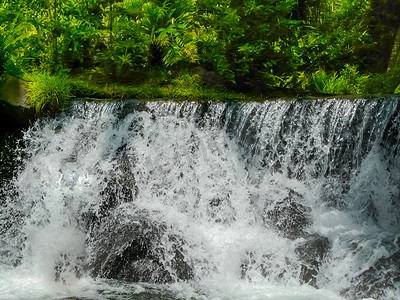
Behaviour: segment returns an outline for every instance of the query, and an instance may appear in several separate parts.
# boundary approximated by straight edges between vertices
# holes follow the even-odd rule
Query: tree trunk
[[[109,32],[110,45],[112,46],[114,37],[113,34],[113,24],[114,20],[113,9],[114,0],[110,0],[109,4],[110,14]]]
[[[58,33],[58,29],[57,27],[55,32],[53,32],[53,62],[54,66],[57,66],[58,64]],[[56,22],[58,27],[58,17],[57,4],[58,6],[57,0],[54,0],[54,6],[53,21]]]
[[[400,26],[399,26],[393,45],[391,53],[389,60],[387,71],[393,70],[395,67],[395,66],[400,64]]]

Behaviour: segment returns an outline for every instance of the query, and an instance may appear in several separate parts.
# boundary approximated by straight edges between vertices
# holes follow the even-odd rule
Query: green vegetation
[[[71,81],[65,74],[51,75],[46,72],[41,73],[33,73],[26,76],[28,96],[28,103],[33,107],[34,107],[37,113],[52,113],[56,112],[65,105],[66,102],[73,96],[71,92]]]
[[[150,99],[171,98],[177,100],[185,99],[202,100],[206,100],[215,99],[223,101],[228,100],[243,100],[245,95],[235,92],[231,92],[221,88],[213,87],[209,87],[203,84],[198,76],[183,72],[177,77],[165,82],[160,82],[160,80],[149,79],[142,83],[129,85],[118,83],[104,84],[100,84],[77,78],[70,80],[71,88],[72,93],[77,96],[82,96],[98,98],[127,99]]]
[[[311,75],[311,79],[312,85],[318,93],[335,94],[360,94],[365,93],[366,89],[369,84],[369,75],[360,75],[355,66],[344,65],[346,66],[341,70],[339,74],[335,72],[329,74],[323,70],[319,70]]]
[[[31,104],[39,111],[53,111],[73,96],[97,96],[122,98],[133,97],[148,98],[171,97],[188,97],[205,99],[209,97],[235,98],[234,92],[268,96],[279,94],[360,94],[400,92],[400,13],[400,2],[396,0],[242,0],[45,0],[3,0],[0,4],[0,71],[28,79]]]
[[[77,77],[73,79],[63,72],[52,75],[47,72],[35,72],[23,76],[26,82],[28,94],[28,104],[35,109],[38,115],[56,113],[66,105],[71,98],[78,97],[86,97],[114,99],[150,99],[171,98],[177,100],[185,99],[202,100],[216,99],[221,101],[230,100],[240,100],[245,98],[242,94],[226,91],[225,89],[208,87],[202,84],[198,76],[187,73],[183,73],[169,81],[163,83],[159,80],[148,80],[140,84],[130,85],[114,83],[108,84],[101,84]]]

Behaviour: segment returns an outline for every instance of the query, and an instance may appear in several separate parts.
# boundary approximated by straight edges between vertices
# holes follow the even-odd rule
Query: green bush
[[[383,73],[374,74],[369,77],[366,83],[365,87],[366,93],[371,94],[377,94],[375,93],[384,94],[400,93],[400,84],[399,86],[400,78],[400,65],[387,72]]]
[[[201,89],[200,80],[198,76],[199,75],[191,74],[188,72],[182,72],[180,75],[175,78],[171,80],[171,82],[173,89],[173,93],[178,96],[182,97],[189,96],[196,96],[196,95]]]
[[[27,75],[25,78],[27,80],[28,104],[35,109],[37,113],[41,115],[46,114],[54,114],[63,108],[69,99],[73,97],[71,90],[72,86],[71,82],[67,75],[62,73],[57,75],[52,75],[47,72],[40,72]]]
[[[363,75],[358,72],[356,66],[350,65],[345,65],[338,75],[338,72],[328,73],[323,70],[319,70],[311,75],[311,82],[314,87],[315,91],[320,93],[331,94],[363,94],[367,93],[367,86],[369,81],[369,75]]]
[[[311,77],[311,81],[314,86],[315,90],[319,93],[334,94],[341,94],[345,87],[345,85],[344,81],[340,78],[336,72],[329,74],[324,70],[318,70],[318,71],[312,74]]]
[[[395,90],[394,92],[395,94],[399,94],[400,92],[400,83]]]

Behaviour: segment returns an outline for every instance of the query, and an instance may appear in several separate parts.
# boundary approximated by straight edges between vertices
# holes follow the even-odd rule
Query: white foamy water
[[[380,274],[365,275],[370,268],[381,264],[383,271],[397,273],[380,260],[396,254],[398,250],[400,165],[397,156],[399,142],[395,100],[384,105],[368,100],[338,100],[329,102],[324,101],[251,103],[247,104],[150,102],[101,103],[91,102],[76,103],[70,111],[54,119],[38,122],[24,134],[24,148],[17,151],[21,164],[4,198],[1,210],[0,299],[191,299],[358,299],[372,297],[395,299],[400,295],[397,281],[383,287],[375,284],[382,278]],[[365,292],[373,285],[378,286],[371,295]]]

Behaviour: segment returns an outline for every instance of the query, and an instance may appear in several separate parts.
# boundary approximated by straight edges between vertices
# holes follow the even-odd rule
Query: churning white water
[[[1,194],[0,299],[335,299],[396,299],[400,297],[399,249],[400,209],[400,180],[398,99],[374,100],[332,100],[276,101],[261,103],[122,102],[106,103],[91,101],[77,102],[66,112],[55,118],[38,121],[25,132],[21,146],[15,150],[17,170]]]

